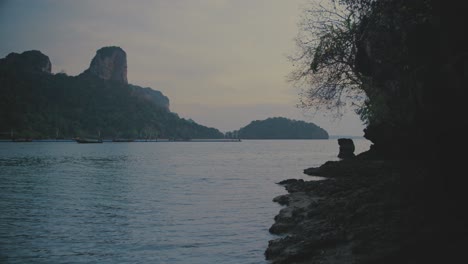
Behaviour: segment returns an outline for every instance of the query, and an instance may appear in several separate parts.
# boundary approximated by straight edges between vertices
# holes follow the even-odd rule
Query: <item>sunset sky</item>
[[[20,53],[27,50],[40,50],[50,58],[53,72],[65,71],[68,75],[77,75],[85,70],[98,49],[105,46],[119,46],[126,51],[128,64],[128,79],[130,83],[159,90],[169,97],[172,111],[186,118],[191,118],[201,124],[217,128],[224,132],[240,128],[253,120],[282,116],[314,123],[324,128],[332,135],[351,135],[360,136],[364,127],[358,117],[351,110],[339,120],[329,114],[309,112],[294,107],[298,101],[298,90],[285,80],[292,67],[287,57],[295,51],[294,39],[298,31],[297,25],[302,9],[308,0],[161,0],[157,1],[93,0],[74,1],[70,0],[0,0],[0,58],[12,52]]]

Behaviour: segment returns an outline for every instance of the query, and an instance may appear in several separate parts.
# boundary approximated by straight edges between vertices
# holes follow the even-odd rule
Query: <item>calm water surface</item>
[[[170,142],[81,144],[65,142],[0,143],[0,263],[227,263],[266,263],[263,254],[269,240],[274,237],[267,232],[281,206],[272,202],[272,198],[286,192],[276,182],[289,178],[312,179],[302,173],[303,169],[336,159],[338,149],[337,140],[310,140],[246,141],[227,143]],[[356,153],[369,149],[369,141],[355,140]]]

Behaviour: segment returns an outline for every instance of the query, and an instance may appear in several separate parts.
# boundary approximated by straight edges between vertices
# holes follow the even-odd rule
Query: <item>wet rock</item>
[[[316,167],[310,167],[312,168],[308,168],[304,170],[304,174],[312,176],[323,176],[320,173],[320,168]]]
[[[284,180],[277,183],[277,184],[281,185],[285,185],[294,184],[298,182],[303,182],[303,180],[299,179],[286,179],[288,180]]]
[[[282,195],[275,197],[273,200],[273,202],[275,202],[281,205],[288,205],[289,203],[289,195]]]
[[[372,260],[376,263],[388,263],[387,258],[399,250],[399,238],[396,234],[400,234],[399,213],[400,196],[393,192],[398,189],[400,176],[392,170],[393,164],[373,161],[366,162],[351,160],[345,160],[337,162],[328,162],[317,169],[332,177],[328,180],[314,181],[288,180],[283,183],[289,194],[276,197],[274,201],[287,205],[275,218],[275,222],[269,230],[273,234],[285,236],[271,241],[264,256],[274,264],[289,263],[361,263],[366,260]]]

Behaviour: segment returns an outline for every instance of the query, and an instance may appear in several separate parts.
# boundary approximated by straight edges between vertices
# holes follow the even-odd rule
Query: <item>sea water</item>
[[[267,231],[281,207],[271,201],[274,197],[287,192],[276,183],[284,179],[293,178],[310,180],[315,178],[303,174],[304,169],[313,166],[318,166],[329,160],[337,160],[338,145],[336,140],[245,140],[241,142],[150,142],[83,144],[62,142],[0,143],[0,263],[219,263],[266,263],[263,255],[269,240],[275,238]],[[356,139],[356,153],[367,150],[370,144],[367,140]]]

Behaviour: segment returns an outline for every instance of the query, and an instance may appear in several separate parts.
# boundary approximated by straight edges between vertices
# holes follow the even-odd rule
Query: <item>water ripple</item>
[[[0,263],[224,263],[265,263],[263,253],[272,236],[267,232],[280,207],[271,201],[273,197],[284,193],[283,189],[274,183],[287,178],[308,178],[301,172],[306,167],[319,165],[327,160],[336,159],[337,145],[335,140],[329,141],[244,141],[240,143],[218,143],[214,144],[190,142],[180,144],[160,143],[83,145],[61,142],[23,144],[20,149],[17,144],[0,144]],[[369,144],[355,141],[358,150],[368,148]]]

